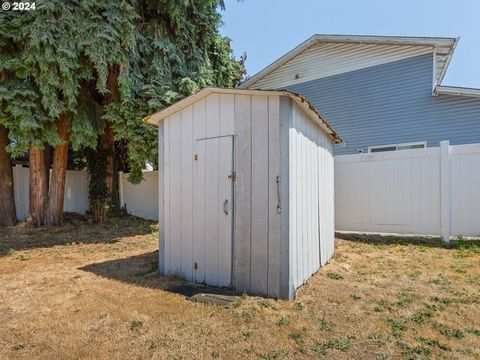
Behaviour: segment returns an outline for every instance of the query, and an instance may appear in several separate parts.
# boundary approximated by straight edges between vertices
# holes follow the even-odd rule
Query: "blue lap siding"
[[[360,149],[366,152],[369,146],[420,141],[427,141],[427,146],[438,146],[439,141],[448,140],[453,144],[480,143],[480,98],[448,95],[432,96],[433,55],[429,54],[315,80],[289,86],[288,90],[301,94],[311,101],[318,110],[345,141],[347,145],[335,145],[335,154],[348,154],[357,153]]]

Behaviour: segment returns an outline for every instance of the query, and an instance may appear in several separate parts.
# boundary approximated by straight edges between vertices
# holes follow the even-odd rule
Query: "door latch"
[[[232,174],[227,177],[231,180],[234,181],[236,180],[236,174],[234,171]]]

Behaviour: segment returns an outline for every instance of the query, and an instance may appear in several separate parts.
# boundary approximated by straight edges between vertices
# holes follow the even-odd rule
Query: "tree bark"
[[[33,227],[45,225],[46,215],[46,211],[48,196],[48,177],[47,172],[45,169],[45,150],[38,148],[29,148],[29,215],[27,222],[30,227]]]
[[[51,157],[52,159],[51,152],[51,146],[47,143],[45,143],[44,146],[45,168],[47,179],[47,188],[48,190],[50,185],[49,183],[50,179],[50,175]]]
[[[57,127],[59,136],[64,142],[63,144],[55,146],[54,151],[52,167],[52,174],[50,182],[50,192],[47,209],[47,225],[52,226],[61,225],[63,221],[63,211],[65,187],[66,174],[68,159],[68,142],[69,138],[68,127],[68,118],[66,113],[61,113]]]
[[[108,190],[108,202],[111,208],[119,210],[118,180],[115,175],[116,170],[115,161],[115,148],[113,124],[107,121],[104,133],[101,137],[100,142],[103,149],[107,151],[107,175],[106,182]],[[120,101],[120,96],[117,79],[120,73],[121,69],[119,65],[114,65],[110,67],[107,79],[107,87],[109,92],[105,99],[106,104]]]
[[[101,136],[100,141],[100,145],[103,150],[107,152],[107,168],[106,183],[108,191],[108,202],[110,205],[113,203],[114,181],[113,182],[114,168],[114,141],[113,128],[111,122],[107,122],[104,132]]]
[[[8,133],[6,128],[0,123],[0,228],[12,226],[16,223],[16,213],[14,195],[13,173],[11,161],[10,157],[6,150],[6,146],[8,145]]]

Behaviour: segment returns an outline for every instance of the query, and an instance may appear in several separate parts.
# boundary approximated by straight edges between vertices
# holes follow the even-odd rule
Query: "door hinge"
[[[279,176],[276,177],[277,191],[277,214],[281,214],[281,206],[280,189],[280,183],[281,177]]]
[[[236,180],[236,174],[234,171],[232,174],[227,177],[231,180],[234,181]]]
[[[195,154],[194,156],[194,160],[197,161],[198,159],[198,154]]]

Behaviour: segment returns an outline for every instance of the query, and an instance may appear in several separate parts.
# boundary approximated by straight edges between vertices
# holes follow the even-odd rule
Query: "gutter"
[[[472,88],[459,87],[449,86],[445,86],[437,85],[435,88],[433,96],[444,95],[460,96],[475,97],[480,97],[480,89]]]

